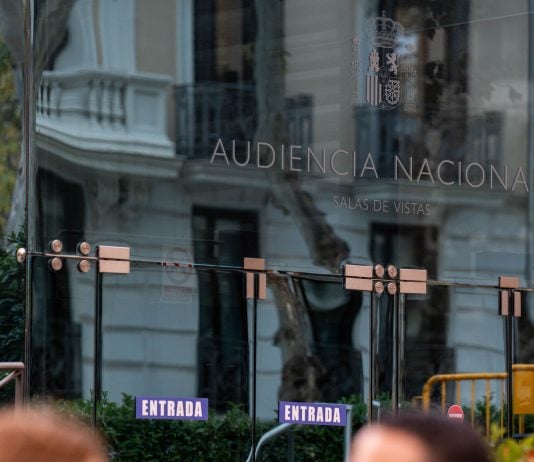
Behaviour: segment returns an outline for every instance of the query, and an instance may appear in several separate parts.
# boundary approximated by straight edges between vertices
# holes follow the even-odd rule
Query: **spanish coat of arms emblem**
[[[370,105],[382,109],[392,109],[396,107],[401,100],[401,90],[399,54],[396,49],[397,38],[403,33],[403,28],[401,24],[387,17],[382,12],[382,16],[366,22],[365,27],[366,33],[370,39],[372,48],[369,54],[369,59],[367,72],[365,82],[365,88],[366,100]]]

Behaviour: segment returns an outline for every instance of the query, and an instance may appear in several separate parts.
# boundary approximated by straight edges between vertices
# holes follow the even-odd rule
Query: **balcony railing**
[[[255,89],[250,85],[209,82],[178,86],[175,89],[176,115],[176,151],[178,155],[190,158],[206,158],[211,154],[219,138],[226,142],[236,141],[236,143],[254,140],[257,124],[257,109]],[[297,95],[286,98],[286,124],[290,143],[306,146],[311,144],[313,136],[312,126],[313,102],[310,95]]]
[[[382,178],[390,178],[394,176],[395,165],[394,156],[404,152],[407,156],[413,156],[415,161],[420,157],[427,157],[420,149],[416,149],[422,136],[423,129],[421,116],[400,115],[394,111],[382,111],[366,106],[359,106],[355,108],[356,138],[356,152],[364,154],[370,151],[375,156],[377,173]],[[442,150],[447,151],[447,158],[455,162],[461,162],[465,165],[476,162],[488,168],[491,163],[495,168],[500,169],[503,157],[504,129],[504,114],[497,111],[489,111],[462,118],[460,116],[447,118],[444,122],[450,124],[449,133],[455,133],[455,137],[450,137],[440,141]],[[480,179],[480,175],[472,171],[470,175],[472,181],[477,183]],[[429,159],[433,162],[437,163],[443,159],[441,155],[437,155],[438,159]],[[454,138],[455,142],[449,145],[446,143]],[[446,176],[445,181],[452,180]]]
[[[170,85],[170,79],[166,76],[146,74],[128,74],[95,70],[81,70],[77,71],[44,72],[40,84],[36,100],[36,123],[38,132],[80,149],[126,153],[134,153],[169,157],[174,155],[172,143],[167,135],[167,91]]]
[[[254,87],[239,84],[217,83],[199,83],[192,85],[177,86],[175,92],[177,117],[176,118],[176,148],[177,154],[190,158],[199,157],[209,157],[219,137],[225,140],[253,140],[256,124],[256,104]]]
[[[143,74],[128,74],[95,70],[79,71],[44,72],[36,99],[37,129],[39,133],[80,149],[108,152],[131,153],[169,157],[175,154],[189,158],[204,158],[210,155],[219,137],[226,142],[234,140],[238,143],[254,140],[257,124],[257,110],[255,89],[253,85],[212,82],[176,86],[174,92],[176,112],[176,144],[175,149],[167,135],[168,91],[171,82],[166,76]],[[305,146],[312,144],[313,102],[311,96],[300,94],[286,98],[285,117],[289,143]]]

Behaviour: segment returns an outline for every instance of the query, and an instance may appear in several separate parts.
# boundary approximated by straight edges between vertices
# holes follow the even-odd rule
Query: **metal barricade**
[[[18,407],[22,406],[24,403],[24,377],[25,367],[22,362],[4,362],[0,364],[0,372],[8,372],[8,374],[0,380],[0,389],[15,380],[15,406]]]
[[[447,383],[455,383],[455,404],[462,405],[462,382],[470,382],[470,408],[469,417],[471,424],[475,424],[476,398],[476,388],[477,382],[485,382],[484,400],[485,404],[485,417],[486,436],[490,437],[491,421],[491,381],[499,383],[499,393],[498,397],[499,409],[499,422],[500,430],[504,433],[505,397],[505,392],[507,373],[502,371],[495,373],[473,373],[441,374],[430,377],[424,384],[421,397],[414,397],[414,403],[420,398],[422,402],[422,407],[425,412],[430,409],[432,391],[436,385],[440,385],[440,401],[442,411],[446,412],[447,398]],[[518,417],[519,432],[523,433],[525,429],[525,415],[534,413],[534,364],[514,364],[513,369],[513,415]]]

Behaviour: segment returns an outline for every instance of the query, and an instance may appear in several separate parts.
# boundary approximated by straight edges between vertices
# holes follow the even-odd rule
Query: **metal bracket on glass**
[[[266,297],[266,289],[267,285],[266,280],[266,273],[257,273],[265,270],[265,260],[260,258],[250,258],[246,257],[244,260],[243,269],[255,272],[246,272],[246,299],[260,299],[264,300]]]
[[[63,249],[63,245],[62,241],[58,239],[55,239],[49,243],[50,250],[53,254],[59,256],[52,256],[48,261],[49,268],[53,271],[56,272],[60,271],[63,267],[63,261],[59,255]]]
[[[518,290],[520,282],[518,277],[513,277],[501,276],[499,279],[499,287],[500,291],[499,298],[499,314],[503,316],[511,316],[521,318],[522,312],[521,292]]]
[[[77,269],[82,273],[88,273],[91,268],[91,260],[96,260],[96,257],[89,257],[91,246],[89,243],[84,241],[79,243],[77,247],[77,254],[75,255],[63,253],[64,247],[63,242],[58,239],[54,239],[49,244],[49,251],[44,254],[48,257],[48,265],[51,271],[57,272],[61,271],[66,260],[77,261]],[[26,260],[27,254],[26,250],[22,248],[17,249],[17,261],[22,264]]]
[[[362,265],[346,264],[344,268],[344,275],[343,284],[345,289],[349,290],[358,291],[375,292],[381,294],[384,290],[384,285],[382,281],[375,281],[375,278],[380,279],[384,277],[385,271],[383,265],[368,266]]]
[[[99,273],[118,274],[130,274],[130,247],[110,246],[104,246],[102,245],[97,247],[97,253],[99,261]]]
[[[381,265],[370,266],[347,264],[344,269],[344,288],[348,290],[364,291],[382,293],[385,289],[390,295],[394,295],[398,292],[401,294],[426,294],[427,290],[427,270],[413,269],[404,268],[399,270],[393,265],[388,265],[386,269]],[[384,279],[383,283],[380,279]]]
[[[427,294],[427,270],[415,269],[401,268],[399,273],[399,292],[402,294]]]

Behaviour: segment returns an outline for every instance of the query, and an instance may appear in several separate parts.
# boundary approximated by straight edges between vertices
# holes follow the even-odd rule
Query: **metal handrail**
[[[269,440],[282,433],[289,429],[293,424],[288,423],[284,423],[273,428],[264,434],[259,440],[256,446],[255,453],[255,458],[257,459],[260,452],[261,447]],[[254,448],[252,447],[246,462],[251,462],[253,459],[253,454]]]
[[[15,406],[18,407],[22,406],[24,403],[24,390],[23,390],[25,367],[24,363],[20,362],[0,362],[0,372],[9,372],[5,377],[0,380],[0,389],[15,380]]]
[[[474,422],[476,391],[476,386],[475,382],[483,380],[486,382],[485,393],[485,415],[486,433],[489,437],[490,429],[490,413],[491,391],[490,380],[501,380],[500,407],[500,421],[501,429],[504,429],[504,382],[507,377],[507,372],[495,372],[493,373],[469,373],[441,374],[435,375],[429,378],[424,385],[421,396],[423,411],[427,412],[430,408],[431,398],[431,393],[434,385],[441,384],[441,409],[445,411],[447,391],[445,386],[449,382],[456,382],[456,389],[455,391],[457,404],[461,404],[461,381],[471,381],[471,414],[470,418],[472,425]],[[534,364],[514,364],[512,367],[513,372],[526,371],[534,371]],[[520,428],[524,422],[520,420]]]
[[[273,428],[264,434],[258,441],[255,451],[255,458],[257,459],[264,444],[271,439],[286,431],[296,424],[288,423],[283,423]],[[344,458],[345,462],[349,461],[350,446],[352,434],[352,405],[345,405],[346,411],[346,424],[344,430]],[[252,462],[254,449],[252,447],[246,462]]]

